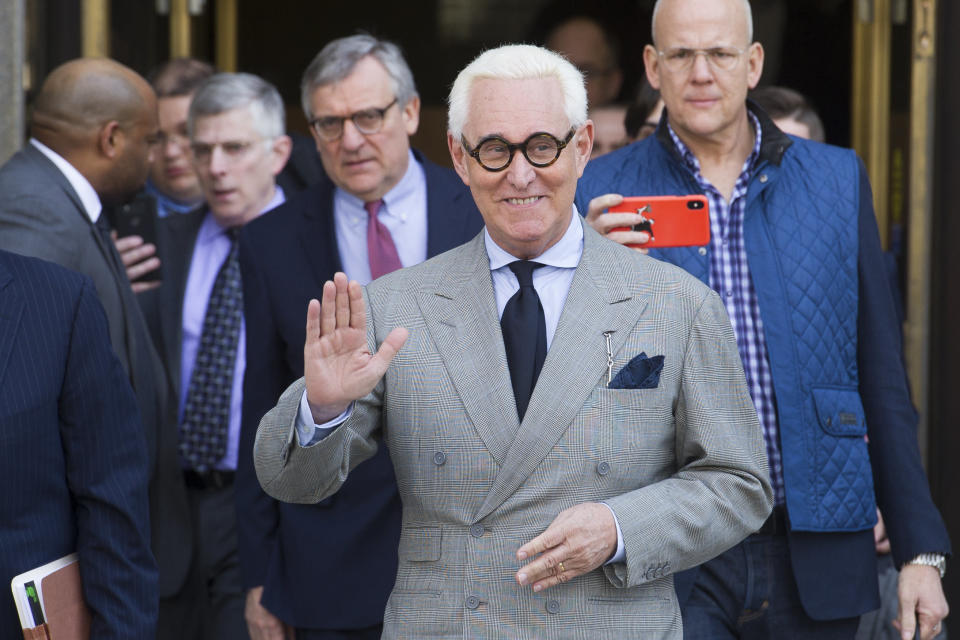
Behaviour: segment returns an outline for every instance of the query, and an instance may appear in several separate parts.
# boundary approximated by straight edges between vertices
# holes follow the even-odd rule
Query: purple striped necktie
[[[403,267],[396,248],[389,230],[378,218],[378,213],[383,203],[382,199],[365,203],[364,207],[368,213],[367,239],[368,259],[371,272],[371,280]]]

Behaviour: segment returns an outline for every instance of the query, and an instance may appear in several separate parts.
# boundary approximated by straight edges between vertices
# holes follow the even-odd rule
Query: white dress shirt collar
[[[407,218],[406,208],[397,204],[409,198],[415,197],[425,184],[425,176],[423,168],[413,155],[412,151],[408,151],[408,166],[400,180],[382,197],[384,208],[378,217],[391,216],[405,223]],[[340,199],[348,205],[347,210],[353,213],[354,223],[367,225],[367,214],[364,208],[365,201],[337,187],[335,197]]]
[[[583,249],[583,236],[582,219],[574,204],[570,222],[567,229],[561,239],[539,256],[532,260],[548,266],[564,268],[576,268],[582,255]],[[497,245],[485,227],[484,232],[485,246],[490,263],[490,270],[494,271],[519,259]]]
[[[70,184],[80,199],[85,212],[92,223],[96,223],[102,210],[102,205],[97,193],[86,178],[64,158],[48,147],[34,138],[30,138],[29,142],[55,164]]]

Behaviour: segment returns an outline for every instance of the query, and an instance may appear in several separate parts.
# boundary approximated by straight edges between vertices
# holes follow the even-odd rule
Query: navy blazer
[[[275,405],[284,389],[303,374],[306,307],[311,298],[320,298],[323,284],[342,268],[335,231],[333,208],[335,185],[327,177],[277,208],[246,225],[240,236],[240,257],[244,291],[247,351],[242,424],[236,485],[239,543],[242,579],[245,588],[264,585],[262,604],[281,619],[297,628],[344,629],[369,627],[381,622],[386,601],[395,579],[400,525],[400,504],[392,467],[385,448],[353,472],[338,494],[315,505],[282,504],[264,494],[254,472],[252,456],[253,444],[260,418]],[[470,240],[484,224],[467,188],[452,170],[439,167],[413,151],[426,175],[428,228],[427,253],[429,258]]]
[[[105,314],[90,279],[48,262],[0,251],[0,488],[0,584],[9,585],[12,577],[75,551],[79,553],[84,595],[92,615],[91,638],[153,639],[157,614],[157,570],[149,547],[147,450],[132,386],[111,347]],[[0,638],[16,638],[23,634],[9,589],[0,600]]]

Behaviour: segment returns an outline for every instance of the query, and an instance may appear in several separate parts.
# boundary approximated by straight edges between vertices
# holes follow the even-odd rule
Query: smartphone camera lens
[[[704,208],[704,204],[702,200],[689,200],[687,203],[687,207],[692,210],[698,210]]]

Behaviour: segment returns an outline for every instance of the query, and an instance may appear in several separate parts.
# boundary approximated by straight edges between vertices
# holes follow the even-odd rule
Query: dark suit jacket
[[[160,594],[175,591],[185,578],[189,559],[177,541],[164,538],[158,525],[173,518],[186,517],[187,504],[179,503],[166,486],[172,479],[168,474],[172,462],[176,471],[176,433],[163,430],[163,414],[170,409],[171,396],[165,383],[162,365],[152,345],[140,310],[114,247],[105,240],[84,211],[79,197],[57,167],[37,149],[29,144],[0,168],[0,248],[48,260],[80,272],[92,279],[99,299],[106,312],[110,341],[133,386],[141,416],[147,445],[154,552],[162,569]]]
[[[172,434],[175,453],[179,430],[178,415],[182,345],[182,309],[189,267],[198,231],[206,213],[206,208],[202,207],[187,214],[171,216],[157,220],[157,255],[161,262],[161,286],[138,295],[138,299],[155,348],[161,355],[165,367],[167,383],[171,391],[170,409],[166,414],[165,433]],[[185,509],[169,514],[153,528],[170,544],[176,545],[179,553],[188,563],[192,562],[194,551],[194,537],[189,510]],[[176,454],[167,460],[165,492],[169,501],[187,506],[188,501],[179,459]],[[184,584],[181,579],[172,590],[162,592],[161,596],[172,596]]]
[[[49,263],[0,251],[0,487],[0,583],[8,586],[12,577],[75,551],[79,553],[84,595],[92,614],[91,638],[146,639],[154,637],[157,611],[157,569],[149,548],[146,449],[134,395],[110,344],[103,309],[89,279]],[[20,625],[9,589],[0,600],[0,638],[21,637]]]
[[[396,574],[400,521],[400,505],[393,471],[385,448],[353,473],[338,494],[313,507],[280,503],[264,494],[254,473],[252,457],[253,444],[260,418],[275,405],[284,389],[303,374],[304,329],[308,299],[321,296],[323,282],[342,269],[335,232],[333,208],[334,184],[326,178],[277,209],[248,224],[241,233],[240,256],[244,290],[247,339],[247,367],[245,375],[242,428],[236,490],[242,579],[245,587],[264,585],[263,605],[285,621],[301,628],[360,628],[379,623]],[[427,253],[429,258],[471,239],[484,225],[469,192],[453,171],[436,166],[415,152],[425,171],[428,195],[428,228]]]

